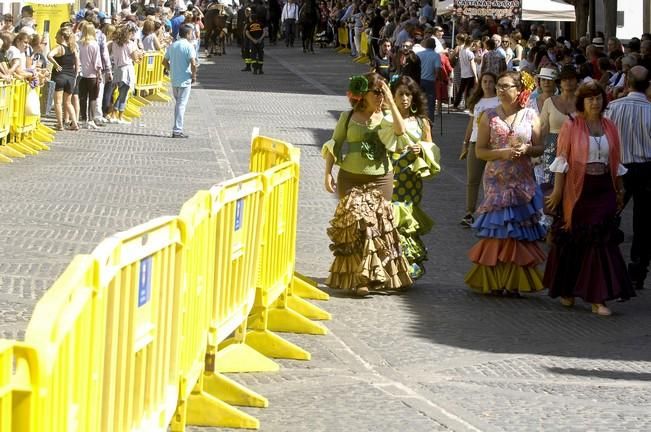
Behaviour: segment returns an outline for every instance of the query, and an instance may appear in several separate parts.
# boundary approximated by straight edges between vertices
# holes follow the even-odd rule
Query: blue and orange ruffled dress
[[[466,275],[465,281],[472,289],[481,293],[514,293],[539,291],[543,289],[542,273],[538,266],[545,262],[545,254],[537,243],[546,236],[546,231],[540,223],[543,196],[534,178],[532,163],[530,157],[522,157],[515,160],[495,160],[487,162],[483,179],[484,199],[477,211],[475,222],[473,228],[480,239],[467,254],[474,265]],[[490,127],[490,148],[495,149],[507,149],[515,138],[519,142],[531,142],[532,124],[536,115],[534,110],[525,107],[520,122],[511,129],[498,115],[495,109],[487,111]]]

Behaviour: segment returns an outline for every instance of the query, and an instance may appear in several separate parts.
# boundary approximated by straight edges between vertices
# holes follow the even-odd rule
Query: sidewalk
[[[375,432],[486,431],[617,431],[651,431],[651,324],[649,296],[645,291],[629,303],[613,303],[614,317],[595,317],[584,304],[568,311],[543,294],[520,300],[483,297],[469,293],[462,280],[469,265],[466,254],[475,237],[457,223],[463,214],[465,165],[456,159],[467,117],[459,113],[445,116],[445,135],[440,136],[437,122],[434,139],[441,148],[443,173],[426,185],[424,206],[438,223],[426,240],[431,253],[427,276],[406,294],[353,300],[334,292],[330,301],[317,303],[333,314],[328,336],[285,335],[290,340],[312,353],[310,362],[282,361],[280,373],[237,375],[233,378],[270,399],[267,409],[243,409],[260,419],[264,432],[371,431]],[[292,142],[302,150],[297,270],[323,282],[331,260],[325,229],[337,203],[322,187],[323,169],[319,146],[330,137],[340,111],[349,109],[345,95],[348,75],[367,70],[329,49],[313,55],[280,47],[267,47],[263,77],[238,71],[243,66],[236,47],[230,47],[226,56],[212,58],[198,69],[200,85],[194,88],[186,118],[189,140],[169,139],[173,106],[153,105],[131,126],[110,126],[98,132],[60,133],[50,151],[0,168],[0,196],[5,204],[0,213],[0,328],[4,337],[21,338],[35,303],[76,253],[89,252],[105,236],[160,215],[174,214],[196,190],[247,171],[250,130],[259,126],[262,134]],[[213,431],[226,429],[188,428],[193,431]]]

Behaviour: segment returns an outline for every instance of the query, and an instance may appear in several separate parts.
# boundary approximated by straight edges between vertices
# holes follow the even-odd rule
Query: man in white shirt
[[[623,177],[625,190],[624,205],[632,198],[633,202],[633,239],[630,254],[631,261],[628,266],[629,275],[636,289],[643,289],[651,256],[651,104],[645,94],[651,78],[651,72],[641,66],[633,66],[627,74],[627,85],[629,92],[627,96],[613,101],[609,105],[606,115],[617,125],[620,136],[621,146],[620,153],[622,162],[628,170]]]
[[[299,17],[299,8],[294,0],[288,0],[286,4],[284,5],[281,16],[281,22],[285,30],[285,39],[286,47],[293,47],[296,34],[296,23]]]
[[[435,47],[435,52],[439,54],[443,53],[445,51],[444,44],[444,38],[443,40],[444,33],[443,28],[439,26],[435,26],[434,29],[434,33],[433,31],[436,46]]]
[[[464,47],[459,53],[460,76],[461,78],[459,88],[454,101],[454,109],[458,109],[462,97],[463,96],[467,107],[467,101],[475,84],[478,80],[477,73],[476,64],[474,60],[475,56],[471,49],[472,42],[472,38],[468,37],[464,43]]]

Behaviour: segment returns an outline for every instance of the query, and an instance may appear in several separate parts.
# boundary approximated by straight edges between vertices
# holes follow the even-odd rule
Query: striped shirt
[[[637,92],[631,92],[625,97],[612,101],[605,112],[605,116],[611,119],[616,125],[620,134],[621,144],[621,160],[622,164],[651,162],[651,104],[643,93]]]

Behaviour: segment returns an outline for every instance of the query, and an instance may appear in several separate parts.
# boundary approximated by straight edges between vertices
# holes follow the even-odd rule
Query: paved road
[[[649,295],[645,292],[631,302],[613,305],[616,315],[606,319],[593,316],[585,304],[567,311],[543,294],[520,300],[483,297],[469,292],[461,282],[469,264],[465,254],[475,238],[457,224],[463,209],[464,165],[455,158],[466,120],[462,114],[446,115],[444,136],[434,135],[443,155],[443,173],[426,185],[425,209],[438,221],[433,233],[426,238],[431,258],[426,277],[404,295],[379,295],[360,300],[334,295],[329,302],[319,304],[334,315],[327,336],[286,335],[289,339],[313,353],[311,362],[281,361],[281,372],[272,374],[238,374],[234,378],[270,399],[269,409],[244,409],[261,419],[262,431],[285,432],[292,431],[519,431],[540,430],[651,431],[651,332]],[[65,133],[51,151],[0,169],[0,195],[4,203],[0,220],[0,329],[6,337],[21,337],[35,302],[76,253],[88,252],[106,235],[162,214],[176,213],[193,191],[246,171],[250,130],[259,125],[263,134],[290,141],[302,149],[302,171],[297,270],[323,281],[331,259],[325,229],[336,203],[323,189],[320,144],[330,136],[339,112],[348,108],[344,95],[347,76],[365,69],[328,50],[315,55],[303,55],[299,49],[267,48],[264,77],[243,73],[235,51],[202,65],[188,110],[188,142],[168,139],[172,113],[169,106],[150,107],[143,119],[131,126],[75,134]],[[194,431],[224,430],[209,428],[190,428]]]

